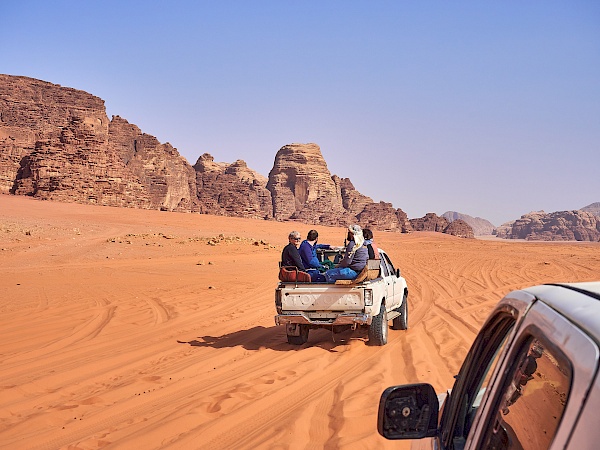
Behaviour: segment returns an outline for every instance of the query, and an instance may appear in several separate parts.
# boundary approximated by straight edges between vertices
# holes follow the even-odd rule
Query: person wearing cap
[[[352,225],[348,227],[348,235],[347,237],[348,243],[345,250],[344,256],[336,268],[330,269],[325,272],[325,278],[328,283],[333,283],[337,280],[342,279],[354,279],[367,263],[368,257],[368,251],[364,244],[364,239],[361,227],[357,225]]]
[[[289,244],[285,246],[282,252],[281,261],[281,266],[293,266],[297,267],[300,271],[305,271],[305,267],[303,263],[299,253],[298,248],[302,239],[300,233],[297,231],[291,231],[288,236]]]

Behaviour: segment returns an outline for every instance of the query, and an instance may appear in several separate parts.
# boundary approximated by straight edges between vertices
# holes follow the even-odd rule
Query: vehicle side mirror
[[[399,439],[418,439],[437,436],[439,402],[436,392],[430,384],[419,383],[413,384],[389,387],[382,393],[379,405],[377,426],[379,434],[388,439],[394,440]]]
[[[396,270],[396,277],[399,278],[400,276],[400,270],[398,267]]]

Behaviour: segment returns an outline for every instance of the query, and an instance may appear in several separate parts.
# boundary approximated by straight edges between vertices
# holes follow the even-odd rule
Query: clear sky
[[[486,219],[497,225],[533,210],[557,211],[575,209],[600,201],[600,1],[523,1],[282,1],[48,1],[4,0],[0,2],[0,73],[27,76],[91,92],[105,101],[108,116],[119,115],[164,142],[170,142],[192,164],[206,151],[223,163],[244,159],[250,167],[267,177],[279,148],[288,143],[318,143],[331,173],[350,178],[359,192],[403,209],[410,218],[452,210]]]

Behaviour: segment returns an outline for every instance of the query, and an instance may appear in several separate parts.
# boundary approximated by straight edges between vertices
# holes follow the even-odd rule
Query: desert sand
[[[311,331],[308,343],[298,348],[287,344],[284,327],[274,326],[274,291],[280,254],[292,228],[306,235],[311,225],[39,201],[0,194],[0,448],[17,449],[175,448],[180,449],[339,449],[409,448],[409,443],[387,441],[376,432],[377,407],[381,392],[390,385],[428,381],[440,392],[450,386],[478,330],[495,303],[510,290],[546,282],[570,282],[600,279],[600,244],[524,242],[461,239],[437,233],[375,233],[376,244],[386,250],[409,283],[409,331],[389,331],[389,343],[383,347],[368,346],[365,330],[332,335],[324,330]],[[321,242],[341,246],[346,232],[341,228],[317,227]]]

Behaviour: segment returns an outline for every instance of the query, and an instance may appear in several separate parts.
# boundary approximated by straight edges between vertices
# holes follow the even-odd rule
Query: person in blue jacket
[[[333,264],[329,260],[321,264],[316,254],[316,249],[330,249],[330,244],[317,244],[318,238],[318,232],[315,230],[310,230],[307,235],[307,239],[302,242],[299,249],[300,256],[307,271],[311,276],[312,281],[325,281],[325,278],[320,273],[325,271],[330,267],[327,263]]]

